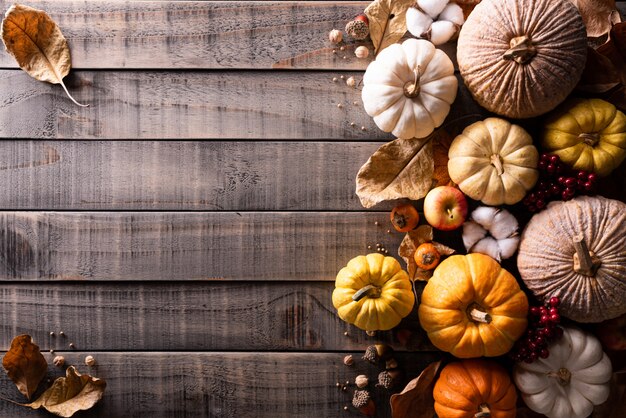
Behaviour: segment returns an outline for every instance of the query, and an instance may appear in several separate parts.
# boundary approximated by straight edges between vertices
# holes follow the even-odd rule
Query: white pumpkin
[[[594,406],[605,402],[609,395],[612,372],[611,362],[604,352],[598,339],[578,329],[564,327],[563,337],[549,347],[550,355],[545,359],[540,358],[532,363],[517,363],[514,369],[513,377],[525,403],[529,408],[550,418],[586,418],[592,413]]]
[[[435,48],[433,44],[426,40],[410,39],[400,44],[394,44],[381,51],[375,60],[369,64],[363,79],[362,98],[365,111],[374,118],[376,125],[385,132],[390,132],[398,138],[405,139],[426,137],[442,124],[449,112],[451,105],[456,97],[458,84],[452,62],[444,52]]]

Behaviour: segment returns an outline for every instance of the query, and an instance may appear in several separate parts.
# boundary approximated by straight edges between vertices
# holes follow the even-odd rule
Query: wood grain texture
[[[318,142],[280,142],[92,141],[0,141],[0,209],[124,210],[364,210],[355,194],[355,177],[360,167],[382,143]]]
[[[64,0],[45,1],[29,0],[26,4],[47,11],[58,24],[66,37],[72,53],[72,64],[74,69],[118,68],[151,69],[226,69],[230,68],[247,69],[290,68],[325,69],[365,69],[374,54],[367,59],[356,59],[354,49],[360,45],[367,45],[372,50],[370,41],[360,43],[345,36],[342,50],[328,41],[328,32],[334,28],[342,30],[348,21],[363,11],[369,2],[308,1],[262,2],[239,1],[235,2],[193,1],[168,2],[146,1],[90,1]],[[17,68],[15,61],[5,52],[0,57],[0,67]],[[443,47],[453,58],[455,53],[453,44],[448,44]],[[1,10],[5,10],[14,2],[2,0],[0,4]]]
[[[161,72],[137,71],[75,72],[65,79],[71,92],[79,102],[91,104],[87,109],[72,104],[59,86],[36,81],[21,71],[1,70],[0,75],[0,138],[95,139],[264,139],[297,140],[392,140],[392,136],[379,130],[362,108],[359,88],[348,87],[344,80],[331,81],[337,74],[326,72],[194,72]],[[459,93],[447,121],[463,122],[487,113],[476,104],[460,81]],[[363,73],[345,73],[345,77],[354,76],[360,81]]]
[[[372,339],[361,330],[342,321],[336,313],[331,300],[334,282],[181,283],[136,283],[67,283],[59,284],[23,283],[0,287],[0,317],[5,318],[0,335],[0,347],[8,347],[14,335],[29,334],[37,341],[42,350],[69,350],[68,345],[71,341],[77,350],[86,351],[222,350],[229,351],[247,350],[264,351],[335,351],[363,349]],[[417,308],[397,329],[403,329],[404,339],[400,340],[394,332],[378,332],[377,339],[391,344],[398,350],[435,350],[418,326]],[[49,335],[50,331],[56,332],[54,338]],[[66,337],[58,335],[62,330]]]
[[[375,249],[379,242],[393,254],[403,237],[398,233],[388,233],[388,213],[338,212],[287,212],[161,213],[155,212],[131,213],[21,212],[1,212],[0,217],[0,280],[136,280],[140,281],[205,280],[334,280],[338,269],[356,255],[366,253],[368,244]]]
[[[83,417],[121,418],[142,417],[163,418],[256,418],[261,417],[284,418],[310,418],[314,417],[335,418],[359,417],[358,411],[352,408],[347,412],[342,408],[350,403],[354,387],[354,378],[359,374],[367,374],[375,383],[379,368],[360,361],[354,367],[347,367],[341,362],[345,353],[234,353],[156,352],[152,353],[93,353],[98,364],[90,369],[83,364],[85,354],[63,353],[68,363],[77,365],[79,371],[101,377],[107,381],[107,388],[101,402],[88,412],[79,414]],[[436,353],[407,354],[397,357],[409,378],[414,377],[430,363],[440,358]],[[48,415],[36,412],[2,401],[0,411],[5,417],[22,418]],[[388,403],[389,395],[384,389],[372,389],[378,407],[377,418],[390,418]],[[23,402],[12,382],[4,375],[0,380],[0,395]],[[336,383],[350,381],[349,390],[343,391],[336,387]],[[53,366],[49,372],[52,378],[65,372]],[[360,356],[362,352],[354,352],[354,356]]]

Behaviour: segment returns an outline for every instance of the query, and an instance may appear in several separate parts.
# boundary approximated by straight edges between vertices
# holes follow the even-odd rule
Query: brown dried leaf
[[[433,245],[442,256],[447,256],[451,255],[455,253],[455,250],[447,246],[437,242],[432,242]]]
[[[30,75],[38,80],[61,85],[70,99],[79,106],[87,106],[79,103],[71,96],[62,80],[70,71],[71,63],[69,47],[65,38],[56,24],[44,11],[19,4],[15,4],[8,9],[2,22],[2,38],[7,51],[15,58],[19,66]]]
[[[42,379],[46,376],[47,368],[47,363],[40,351],[38,346],[34,344],[31,335],[21,335],[16,337],[12,340],[10,349],[4,356],[2,363],[9,377],[16,385],[19,391],[30,400]]]
[[[381,146],[358,171],[356,181],[356,193],[364,207],[369,208],[383,201],[404,198],[415,200],[422,199],[431,188],[434,165],[433,160],[432,135],[422,139],[397,139]]]
[[[417,279],[420,280],[428,280],[430,277],[424,279],[417,276],[418,270],[425,271],[418,268],[414,258],[414,254],[418,246],[423,243],[432,241],[433,237],[433,228],[428,225],[422,225],[406,234],[398,249],[398,254],[403,258],[407,265],[408,274],[411,280]]]
[[[454,0],[454,2],[458,4],[461,8],[462,9],[464,14],[464,18],[467,19],[467,18],[476,5],[479,4],[481,0]]]
[[[21,405],[34,409],[38,409],[42,407],[53,414],[63,417],[70,417],[79,411],[90,409],[102,398],[106,385],[105,381],[86,374],[82,375],[71,365],[66,371],[66,377],[61,377],[55,380],[52,386],[47,390],[35,401],[29,404]]]
[[[439,186],[449,186],[454,184],[450,178],[448,170],[448,152],[454,138],[444,129],[439,129],[433,141],[433,159],[434,163],[433,180],[432,188]]]
[[[364,10],[369,20],[370,37],[373,43],[376,54],[388,46],[400,40],[406,32],[406,10],[415,3],[415,0],[375,0]]]
[[[618,86],[622,83],[620,73],[613,63],[612,60],[592,48],[588,48],[587,60],[583,74],[577,88],[582,91],[590,93],[605,93]],[[611,52],[610,47],[606,47],[607,52]]]
[[[587,37],[599,37],[609,32],[613,23],[619,22],[619,12],[613,13],[617,11],[615,0],[570,0],[579,10],[584,22],[587,32]]]
[[[435,415],[433,393],[433,389],[435,382],[435,378],[440,367],[442,361],[437,361],[426,367],[417,378],[410,381],[401,393],[392,395],[390,401],[392,414],[392,418],[431,418]]]

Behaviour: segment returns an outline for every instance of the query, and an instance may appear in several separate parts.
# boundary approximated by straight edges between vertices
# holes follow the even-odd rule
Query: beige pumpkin
[[[587,44],[586,31],[581,17],[575,6],[567,0],[484,0],[475,7],[460,31],[457,50],[459,69],[466,85],[478,103],[492,112],[512,118],[526,118],[541,115],[553,109],[566,98],[578,83],[586,62]]]
[[[559,297],[561,301],[559,310],[562,315],[579,322],[598,322],[616,317],[626,313],[626,204],[608,198],[583,196],[566,202],[553,202],[543,211],[533,216],[522,234],[517,262],[520,274],[527,287],[541,300],[546,300],[553,296]]]
[[[523,199],[527,191],[533,187],[537,180],[538,151],[532,144],[532,138],[524,129],[499,118],[487,118],[486,120],[477,122],[466,128],[463,133],[455,138],[449,150],[448,172],[453,182],[457,183],[462,191],[472,199],[479,200],[488,205],[515,204]]]

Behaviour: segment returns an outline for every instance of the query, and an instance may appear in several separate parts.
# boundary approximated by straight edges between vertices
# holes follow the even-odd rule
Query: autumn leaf
[[[40,351],[38,346],[34,344],[31,335],[21,335],[14,338],[11,343],[11,347],[4,357],[2,363],[9,377],[16,385],[19,391],[30,400],[42,379],[46,376],[47,368],[47,363]]]
[[[79,411],[90,409],[102,398],[106,385],[105,381],[86,374],[82,375],[71,365],[66,371],[66,377],[57,378],[51,387],[47,390],[35,401],[29,404],[22,404],[20,405],[36,409],[43,408],[56,415],[63,417],[70,417]]]
[[[400,40],[406,32],[406,10],[415,3],[415,0],[375,0],[364,11],[369,21],[370,37],[374,46],[376,54],[388,46]]]
[[[442,362],[440,361],[432,363],[423,370],[418,377],[410,381],[401,393],[392,395],[390,401],[392,414],[392,418],[431,418],[435,415],[433,393],[435,378]]]
[[[433,158],[432,135],[422,139],[397,139],[381,146],[358,171],[356,181],[356,192],[363,206],[369,208],[383,201],[404,198],[415,200],[422,199],[431,188],[434,168]]]
[[[433,143],[433,181],[432,188],[439,186],[447,186],[454,185],[449,175],[448,168],[448,152],[454,138],[444,129],[439,129],[436,133]]]
[[[467,18],[477,4],[479,4],[481,0],[454,0],[454,2],[458,4],[461,8],[463,11],[464,17],[467,21]]]
[[[63,82],[63,78],[69,73],[71,65],[70,52],[65,38],[56,24],[44,11],[18,4],[14,4],[7,11],[3,20],[1,29],[3,42],[8,53],[14,57],[21,68],[34,78],[38,80],[61,85],[70,99],[79,106],[87,106],[79,103],[71,96]]]
[[[398,249],[398,253],[406,263],[409,276],[411,280],[427,281],[432,277],[433,271],[419,268],[416,263],[414,258],[414,254],[417,248],[422,244],[427,242],[431,242],[442,256],[447,256],[453,254],[455,250],[437,242],[433,242],[433,228],[428,225],[422,225],[406,234]]]
[[[615,0],[570,0],[579,10],[586,28],[588,37],[599,37],[609,32],[613,24],[621,21],[616,5]]]

